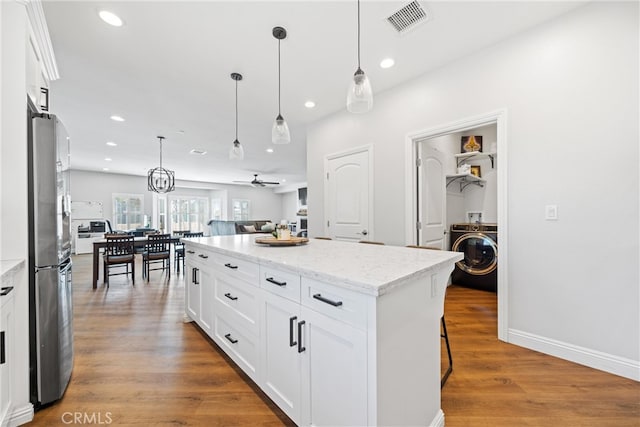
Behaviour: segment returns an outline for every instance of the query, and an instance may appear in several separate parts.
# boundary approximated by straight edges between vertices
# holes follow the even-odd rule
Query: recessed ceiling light
[[[316,104],[314,103],[316,102],[310,101],[306,101],[304,105],[307,108],[314,108]]]
[[[115,121],[122,122],[126,120],[120,116],[116,115],[112,115],[110,118]]]
[[[106,161],[112,161],[112,159],[107,157],[108,158],[103,159]]]
[[[100,18],[105,22],[113,26],[119,27],[123,25],[123,23],[122,19],[113,13],[105,10],[103,10],[99,12],[99,14]]]
[[[267,148],[265,151],[268,153],[273,153],[274,151],[274,149],[272,148]]]
[[[206,151],[196,149],[192,149],[191,151],[190,149],[190,154],[199,155],[204,155],[208,152]]]
[[[380,67],[384,69],[386,69],[394,66],[395,62],[394,59],[390,58],[384,58],[380,63]]]
[[[106,143],[106,145],[114,147],[117,146],[117,143],[109,141],[109,142]]]
[[[103,171],[108,171],[111,169],[107,168],[102,168]]]

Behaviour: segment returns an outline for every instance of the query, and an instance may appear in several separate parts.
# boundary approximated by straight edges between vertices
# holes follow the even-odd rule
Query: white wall
[[[308,132],[307,163],[311,235],[322,234],[323,159],[327,154],[366,144],[374,145],[374,198],[376,239],[392,244],[405,244],[402,239],[405,219],[405,141],[406,135],[505,108],[507,112],[507,158],[497,160],[508,163],[509,264],[508,269],[510,338],[528,346],[640,380],[639,262],[638,85],[639,60],[638,3],[597,3],[586,5],[569,14],[387,92],[376,94],[374,110],[366,115],[335,114],[311,126]],[[544,221],[544,206],[558,204],[559,220]]]
[[[296,214],[297,214],[298,210],[298,194],[297,190],[293,191],[282,193],[282,214],[283,218],[290,222],[296,222],[298,218]]]
[[[144,214],[151,216],[153,212],[153,193],[147,190],[147,177],[120,174],[73,170],[71,170],[71,197],[73,201],[99,201],[103,203],[105,219],[112,220],[112,193],[144,194]],[[228,218],[232,218],[231,209],[231,199],[251,199],[250,211],[252,219],[264,219],[279,220],[282,215],[282,196],[273,192],[271,188],[255,188],[247,186],[215,184],[176,180],[176,190],[168,194],[168,197],[185,196],[208,197],[220,197],[226,193],[228,200],[227,212]]]

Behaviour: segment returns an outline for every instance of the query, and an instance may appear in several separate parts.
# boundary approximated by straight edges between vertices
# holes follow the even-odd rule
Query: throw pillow
[[[255,226],[253,225],[246,225],[244,226],[245,232],[249,232],[252,233],[256,232]]]
[[[261,231],[267,232],[271,232],[275,230],[275,224],[270,222],[266,222],[261,228]]]

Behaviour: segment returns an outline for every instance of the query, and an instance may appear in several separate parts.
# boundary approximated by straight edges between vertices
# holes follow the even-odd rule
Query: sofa
[[[269,223],[273,223],[269,220],[250,220],[248,221],[235,221],[235,228],[236,234],[261,233],[270,233],[274,229],[262,231],[262,227]]]

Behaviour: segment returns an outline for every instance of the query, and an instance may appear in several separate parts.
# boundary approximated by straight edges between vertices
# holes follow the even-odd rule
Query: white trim
[[[636,361],[559,341],[515,329],[508,330],[509,337],[508,341],[513,344],[563,359],[592,368],[607,372],[637,381],[640,381],[640,361]]]
[[[430,427],[445,427],[445,417],[444,413],[441,408],[440,410],[439,408],[438,412],[430,424]]]
[[[498,271],[498,323],[497,330],[499,339],[508,342],[508,273],[508,216],[507,147],[508,143],[507,132],[507,109],[500,109],[494,111],[452,122],[409,134],[405,138],[405,244],[414,244],[415,229],[413,225],[417,222],[414,195],[416,191],[415,144],[419,141],[459,132],[495,123],[497,128],[497,161],[501,163],[497,169],[497,221],[499,228],[500,265]]]
[[[368,156],[368,180],[369,184],[368,207],[368,218],[369,226],[367,239],[371,240],[375,240],[374,213],[374,165],[373,144],[369,144],[338,152],[326,155],[324,159],[323,182],[323,190],[324,198],[323,203],[324,207],[323,218],[323,232],[325,236],[330,236],[329,228],[327,225],[327,219],[329,216],[329,188],[326,181],[326,177],[328,172],[328,163],[331,160],[349,155],[366,152]]]
[[[32,421],[34,417],[34,409],[32,404],[28,403],[21,407],[15,408],[12,409],[9,416],[5,419],[5,423],[2,425],[15,426],[22,425]]]
[[[40,53],[43,66],[46,77],[49,82],[60,78],[54,52],[47,25],[43,9],[41,0],[18,0],[18,2],[24,4],[37,47]]]

